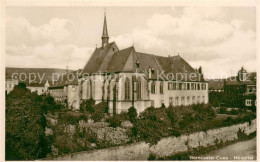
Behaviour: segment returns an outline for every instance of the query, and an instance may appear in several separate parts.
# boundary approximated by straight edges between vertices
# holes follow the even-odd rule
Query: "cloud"
[[[53,41],[58,42],[59,42],[67,38],[71,35],[70,30],[71,29],[73,28],[73,24],[71,21],[63,19],[54,18],[50,20],[48,24],[44,24],[38,27],[32,26],[28,29],[31,36],[32,40],[44,39]]]
[[[6,27],[7,39],[8,44],[13,44],[18,41],[20,41],[18,43],[24,42],[46,41],[50,41],[58,43],[64,40],[70,36],[71,36],[71,32],[73,31],[74,26],[72,21],[64,19],[54,18],[50,19],[48,23],[37,26],[32,25],[27,19],[21,17],[19,18],[7,17]]]
[[[58,45],[51,43],[46,43],[46,44],[34,46],[26,46],[26,45],[15,47],[9,47],[13,53],[10,53],[10,50],[7,50],[6,61],[6,65],[10,67],[41,67],[64,68],[68,65],[70,69],[78,69],[83,67],[91,55],[94,50],[94,48],[84,47],[79,47],[73,44],[59,45]],[[29,55],[21,55],[19,51],[22,48],[24,52],[22,53],[29,53]]]
[[[109,39],[116,42],[120,49],[126,48],[133,45],[137,51],[165,56],[172,55],[177,55],[177,51],[194,67],[202,66],[205,73],[213,73],[217,72],[226,73],[235,72],[243,66],[249,71],[256,71],[256,33],[254,25],[254,18],[248,18],[247,10],[241,9],[241,14],[234,14],[229,7],[172,7],[172,11],[155,13],[149,16],[142,25],[134,24],[132,31],[113,36]],[[76,28],[72,20],[54,17],[50,19],[42,24],[35,24],[22,17],[18,18],[8,17],[6,25],[7,45],[7,66],[16,66],[47,67],[64,67],[67,65],[76,69],[82,68],[87,61],[91,52],[95,49],[85,46],[80,46],[72,41],[82,38],[76,34],[82,32],[75,32]],[[73,19],[76,25],[76,19]],[[236,13],[240,10],[236,9]],[[246,14],[247,16],[240,16]]]
[[[37,26],[33,25],[26,19],[21,17],[19,18],[8,17],[6,24],[7,41],[6,54],[6,66],[17,67],[47,67],[64,68],[68,65],[70,69],[78,69],[83,67],[90,56],[94,49],[94,48],[83,46],[79,46],[75,44],[67,44],[65,40],[69,39],[73,32],[74,25],[70,20],[54,18],[50,19],[46,24],[41,24]]]
[[[155,53],[159,55],[166,56],[174,54],[172,51],[176,50],[180,52],[182,57],[184,55],[186,60],[192,64],[195,67],[202,65],[205,73],[224,72],[236,71],[244,65],[250,71],[255,71],[256,57],[256,33],[245,19],[237,19],[235,14],[231,20],[226,20],[225,18],[229,13],[227,8],[219,7],[185,7],[180,10],[173,6],[174,15],[167,13],[162,14],[158,13],[153,14],[147,21],[145,27],[141,28],[136,28],[130,33],[113,37],[113,39],[123,42],[125,48],[128,41],[133,40],[136,48],[140,51],[150,53]],[[219,67],[218,71],[215,67]]]

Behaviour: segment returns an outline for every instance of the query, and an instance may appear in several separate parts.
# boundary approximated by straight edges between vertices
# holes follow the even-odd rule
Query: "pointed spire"
[[[109,42],[109,38],[107,29],[106,14],[106,10],[104,13],[104,20],[103,29],[103,33],[101,39],[102,37],[102,47],[104,48]]]

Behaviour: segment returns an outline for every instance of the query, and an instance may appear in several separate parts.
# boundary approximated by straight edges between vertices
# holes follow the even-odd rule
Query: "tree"
[[[45,137],[45,132],[46,120],[44,114],[44,105],[46,101],[40,96],[39,97],[36,93],[32,93],[26,88],[25,84],[19,84],[13,88],[15,89],[7,95],[6,102],[6,160],[32,160],[42,158],[46,155],[49,149],[46,144]]]
[[[91,99],[82,101],[82,103],[80,105],[80,111],[84,113],[87,113],[85,112],[89,113],[93,113],[94,112],[94,108],[93,108],[95,104],[95,99],[94,101],[91,97]]]
[[[61,104],[55,102],[54,98],[49,94],[45,95],[42,96],[45,101],[43,104],[44,104],[43,108],[46,114],[48,112],[53,112],[59,110],[63,107]]]
[[[133,128],[132,129],[133,135],[140,139],[144,139],[150,146],[157,144],[157,143],[160,139],[162,137],[169,135],[169,129],[168,129],[171,125],[171,121],[167,119],[169,118],[167,116],[166,109],[164,108],[159,108],[155,109],[154,107],[149,107],[138,116],[138,118],[134,124]]]
[[[130,107],[128,110],[128,113],[127,114],[130,122],[133,123],[136,121],[137,115],[137,111],[134,107]]]

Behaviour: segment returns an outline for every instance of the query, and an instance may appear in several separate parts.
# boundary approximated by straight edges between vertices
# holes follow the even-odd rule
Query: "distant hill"
[[[26,73],[27,79],[23,82],[28,83],[29,81],[29,73],[37,75],[36,76],[36,82],[34,83],[39,83],[41,78],[43,77],[44,84],[48,79],[49,83],[52,81],[52,74],[54,77],[54,79],[58,79],[56,78],[65,73],[66,75],[67,71],[66,69],[47,68],[20,68],[6,67],[6,78],[11,78],[12,76],[12,74],[17,73],[16,76],[21,76],[21,78],[18,77],[18,79],[20,82],[25,79],[25,75]],[[68,70],[68,72],[72,72],[75,70]],[[32,79],[34,79],[34,77],[32,74]],[[59,75],[54,74],[56,73],[59,74]]]
[[[219,79],[215,79],[217,80],[208,80],[208,86],[209,90],[223,90],[224,88],[224,78],[223,80]]]

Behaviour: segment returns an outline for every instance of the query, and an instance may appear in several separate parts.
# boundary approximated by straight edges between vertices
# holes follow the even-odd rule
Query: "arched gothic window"
[[[160,94],[163,94],[163,82],[161,82],[160,85]]]
[[[130,99],[130,82],[129,78],[126,78],[125,85],[125,99],[128,100]]]
[[[88,99],[92,98],[92,84],[91,80],[87,82],[87,99]]]
[[[154,94],[155,94],[155,92],[156,86],[154,80],[151,85],[151,93]]]
[[[137,99],[141,99],[141,81],[139,78],[136,84],[136,85]]]
[[[110,100],[110,84],[108,84],[107,87],[107,100]]]

